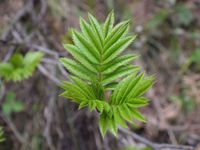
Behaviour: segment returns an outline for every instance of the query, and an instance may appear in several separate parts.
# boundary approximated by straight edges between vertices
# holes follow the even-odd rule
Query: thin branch
[[[53,57],[58,57],[59,54],[53,50],[48,48],[44,47],[34,44],[30,44],[26,42],[10,42],[6,40],[2,39],[0,39],[0,43],[5,44],[13,45],[14,46],[22,46],[27,47],[31,49],[35,50],[35,49],[48,54],[51,55],[55,56]]]
[[[131,130],[125,129],[120,127],[119,129],[123,134],[131,136],[133,139],[138,141],[148,146],[149,146],[155,150],[193,150],[195,149],[191,146],[180,145],[164,144],[160,144],[152,142],[145,138],[137,134],[130,131]]]
[[[5,40],[9,34],[10,32],[18,21],[29,11],[30,11],[31,6],[32,4],[32,0],[29,0],[25,6],[24,5],[23,9],[20,9],[22,10],[18,12],[13,20],[11,24],[8,28],[6,32],[5,31],[1,38]]]
[[[27,143],[27,141],[25,137],[21,135],[21,134],[18,130],[15,125],[11,120],[9,117],[5,117],[2,113],[1,116],[1,117],[6,123],[13,132],[16,138],[17,138],[20,143],[25,144]]]
[[[48,78],[53,81],[56,85],[60,85],[60,81],[54,76],[50,74],[52,73],[49,73],[47,69],[40,64],[38,67],[39,71]]]

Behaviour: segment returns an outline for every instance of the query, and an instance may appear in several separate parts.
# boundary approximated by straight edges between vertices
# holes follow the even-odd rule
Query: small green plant
[[[194,50],[190,57],[188,58],[184,64],[183,63],[181,70],[182,68],[182,72],[186,72],[189,68],[191,64],[194,64],[194,70],[195,68],[198,72],[200,69],[200,48],[196,48],[198,49]]]
[[[182,25],[189,26],[192,22],[194,20],[194,16],[190,9],[185,6],[187,5],[181,4],[177,5],[176,5],[174,9],[176,18],[176,24],[178,25]]]
[[[145,27],[148,29],[155,29],[164,22],[169,15],[170,12],[169,11],[165,9],[162,9],[154,15],[146,24]]]
[[[24,106],[24,105],[21,101],[17,100],[16,101],[15,95],[16,97],[15,93],[11,92],[8,92],[6,96],[6,100],[2,105],[2,110],[4,114],[5,115],[9,117],[13,112],[19,112],[23,110]]]
[[[0,63],[0,77],[7,81],[20,81],[27,78],[31,76],[33,72],[39,63],[43,55],[41,52],[28,52],[23,58],[22,54],[18,53],[13,54],[9,61],[5,63]]]
[[[4,141],[5,141],[3,128],[0,126],[0,143]]]
[[[136,36],[128,35],[129,21],[125,21],[113,26],[114,22],[114,13],[110,12],[104,24],[100,24],[97,19],[90,14],[88,16],[90,22],[86,22],[83,18],[80,18],[81,33],[75,30],[72,31],[73,44],[64,44],[64,46],[69,53],[74,57],[74,59],[64,58],[60,59],[61,63],[74,75],[70,77],[71,82],[65,81],[62,82],[62,86],[65,91],[61,95],[79,104],[79,109],[88,106],[90,110],[97,110],[100,115],[99,125],[101,133],[103,137],[108,129],[115,135],[117,135],[118,125],[125,127],[127,128],[126,121],[133,123],[133,118],[141,121],[145,121],[145,117],[138,111],[138,108],[148,105],[148,100],[143,95],[153,84],[154,77],[145,77],[143,73],[138,73],[139,67],[129,63],[138,57],[134,54],[128,54],[122,55],[122,52],[132,43]]]

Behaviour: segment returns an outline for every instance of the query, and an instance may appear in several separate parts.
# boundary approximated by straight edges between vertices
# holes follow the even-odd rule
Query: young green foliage
[[[39,64],[41,59],[43,55],[41,52],[28,52],[23,58],[22,54],[18,53],[13,54],[8,62],[4,63],[0,63],[0,77],[1,77],[7,81],[20,81],[29,77],[33,74],[33,72],[37,66]]]
[[[65,91],[61,95],[79,104],[79,109],[88,106],[90,110],[97,110],[100,115],[99,125],[101,133],[103,137],[108,129],[115,135],[117,134],[118,126],[126,127],[126,121],[133,123],[133,119],[136,119],[140,121],[145,121],[144,117],[138,110],[139,108],[148,105],[148,100],[142,95],[153,85],[153,77],[144,77],[144,73],[138,74],[139,67],[129,63],[138,57],[134,54],[126,54],[122,55],[122,52],[132,43],[136,36],[128,35],[129,21],[122,22],[114,26],[114,15],[113,10],[108,16],[104,24],[100,24],[97,19],[90,14],[88,15],[89,21],[87,22],[82,18],[80,18],[80,24],[81,32],[74,30],[72,31],[73,44],[64,44],[64,48],[72,55],[74,59],[66,58],[61,58],[60,61],[73,76],[70,77],[71,81],[62,82],[62,87]],[[107,96],[109,92],[112,93],[108,96]]]
[[[5,141],[3,128],[0,126],[0,143],[4,141]]]
[[[5,115],[9,117],[12,113],[17,112],[15,113],[22,111],[24,107],[24,102],[23,104],[20,100],[16,100],[15,97],[16,96],[15,93],[14,93],[10,91],[6,94],[6,100],[2,105],[2,110],[4,114]]]

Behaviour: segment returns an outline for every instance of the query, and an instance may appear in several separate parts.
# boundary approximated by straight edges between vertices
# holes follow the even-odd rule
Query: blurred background
[[[156,74],[156,83],[147,95],[151,101],[149,106],[141,110],[143,114],[147,117],[147,123],[145,124],[138,122],[136,126],[129,126],[132,131],[154,142],[163,143],[183,144],[195,146],[196,150],[200,149],[200,0],[0,0],[0,63],[8,61],[12,54],[16,52],[23,54],[32,51],[42,51],[44,55],[38,67],[30,78],[18,82],[6,81],[0,80],[0,126],[4,131],[3,135],[6,141],[0,143],[0,150],[115,150],[151,150],[141,143],[135,141],[130,137],[121,135],[117,138],[108,133],[103,141],[98,130],[98,118],[96,114],[85,109],[81,110],[77,110],[77,105],[58,96],[62,91],[58,85],[60,79],[67,79],[68,73],[58,63],[58,57],[63,56],[70,57],[61,44],[72,42],[70,32],[70,28],[79,28],[79,16],[87,18],[87,13],[89,12],[96,16],[98,20],[103,22],[108,13],[113,9],[115,11],[116,23],[123,20],[131,19],[131,23],[130,30],[131,34],[137,34],[137,38],[133,44],[128,48],[128,52],[137,53],[141,57],[134,62],[149,74]]]

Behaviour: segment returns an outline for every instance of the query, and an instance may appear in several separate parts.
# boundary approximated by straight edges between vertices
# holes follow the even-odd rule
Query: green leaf
[[[193,63],[200,63],[200,48],[197,48],[192,54],[190,58],[189,58],[192,64]]]
[[[151,88],[153,84],[154,78],[155,77],[152,76],[148,77],[141,81],[140,84],[136,86],[136,88],[132,94],[132,91],[129,97],[128,95],[128,98],[132,97],[136,97],[141,96]]]
[[[64,82],[62,86],[62,88],[66,90],[67,91],[69,92],[64,92],[63,95],[64,96],[68,98],[72,98],[71,97],[75,99],[73,100],[77,100],[78,103],[80,101],[78,100],[93,99],[93,94],[91,97],[91,94],[86,93],[84,89],[80,88],[77,84],[75,84],[68,82]]]
[[[25,56],[23,61],[24,65],[29,67],[34,68],[36,65],[37,67],[37,65],[40,61],[44,55],[43,53],[39,52],[28,52]]]
[[[136,109],[132,109],[133,115],[134,118],[140,121],[145,122],[146,122],[146,120],[144,116],[137,110]]]
[[[159,11],[147,22],[148,23],[144,26],[148,29],[150,29],[155,28],[164,22],[164,20],[168,17],[169,13],[169,11],[164,9],[163,9]]]
[[[106,85],[105,86],[105,90],[111,90],[111,91],[115,89],[118,84],[118,82],[112,82]]]
[[[100,42],[101,40],[101,45],[103,45],[103,33],[101,27],[96,18],[89,13],[89,15],[88,16],[93,30],[97,36],[97,37],[99,40]]]
[[[87,57],[86,57],[80,52],[76,46],[69,44],[64,44],[64,48],[78,61],[86,68],[91,71],[95,73],[97,73],[97,70],[95,66],[89,61]]]
[[[91,40],[91,44],[98,49],[99,52],[101,52],[102,46],[100,39],[95,36],[94,31],[92,28],[84,19],[80,18],[80,24],[81,30],[83,33],[85,38],[86,37],[90,42]]]
[[[135,92],[134,90],[136,86],[141,80],[143,76],[143,74],[141,74],[134,78],[134,73],[133,76],[129,79],[131,80],[128,80],[126,85],[124,85],[116,97],[116,99],[121,99],[117,102],[122,103],[123,101],[126,102],[127,98],[128,96],[129,98],[129,95]]]
[[[91,111],[95,109],[96,105],[97,104],[93,101],[89,101],[88,105],[90,110],[91,110]]]
[[[127,64],[131,61],[137,58],[137,55],[133,54],[129,54],[122,56],[116,59],[115,59],[109,63],[104,66],[103,65],[102,72],[104,74],[106,74],[111,73],[117,69],[119,67]]]
[[[187,26],[191,24],[191,23],[194,19],[194,16],[192,12],[189,8],[186,7],[188,6],[181,4],[180,4],[176,6],[175,9],[177,17],[177,18],[176,22],[177,20],[179,24],[182,24]]]
[[[123,118],[131,123],[132,123],[132,117],[133,117],[131,112],[128,106],[124,104],[117,106],[117,109]]]
[[[107,115],[105,114],[107,113],[103,113],[101,114],[100,115],[99,126],[102,137],[104,137],[108,128],[109,124],[108,126],[109,122],[109,119]]]
[[[29,52],[23,57],[20,53],[16,53],[12,56],[11,57],[7,63],[0,63],[0,76],[7,81],[20,81],[29,77],[33,74],[33,72],[37,66],[40,62],[40,61],[43,56],[43,54],[39,52]]]
[[[0,76],[7,78],[8,78],[10,77],[6,77],[6,76],[11,74],[14,69],[13,65],[9,63],[0,63]]]
[[[97,80],[92,80],[91,82],[91,86],[95,94],[97,99],[103,99],[101,100],[105,99],[104,94],[104,88],[101,83]]]
[[[0,126],[0,143],[4,141],[5,141],[3,128]]]
[[[77,31],[73,31],[72,34],[72,36],[76,46],[79,48],[77,49],[80,49],[85,56],[86,57],[92,62],[98,64],[99,60],[98,58],[99,58],[98,50],[79,33]]]
[[[125,121],[121,114],[120,113],[118,108],[117,107],[113,107],[113,112],[114,118],[116,122],[116,123],[125,128],[128,128],[128,126],[127,126]]]
[[[129,106],[134,108],[138,108],[143,107],[149,104],[149,100],[147,98],[143,97],[136,97],[138,98],[134,98],[127,101],[128,105]]]
[[[81,65],[70,59],[66,58],[60,58],[60,61],[64,66],[66,68],[72,73],[76,76],[79,76],[83,79],[90,80],[94,74],[90,71]]]
[[[7,116],[11,115],[12,113],[16,113],[22,111],[24,107],[24,105],[21,101],[17,100],[15,100],[15,93],[12,92],[8,92],[6,96],[6,100],[2,105],[2,109],[4,114]]]
[[[71,78],[75,83],[83,92],[84,94],[85,92],[86,96],[87,94],[90,99],[95,99],[95,94],[92,88],[90,87],[92,86],[90,86],[80,79],[76,77],[72,76],[71,77]]]
[[[110,128],[109,128],[111,132],[114,136],[117,136],[118,130],[117,124],[115,119],[113,115],[110,119]]]
[[[116,136],[117,134],[117,126],[113,116],[109,116],[107,113],[103,113],[101,114],[100,115],[100,119],[99,123],[100,131],[103,137],[104,137],[106,132],[108,129]]]
[[[104,24],[103,29],[104,36],[105,38],[108,34],[108,32],[109,34],[111,30],[112,30],[114,22],[114,11],[112,10],[109,14]]]
[[[88,101],[82,101],[80,104],[78,109],[82,109],[82,108],[87,106],[88,105]]]
[[[16,53],[12,55],[9,61],[14,67],[22,67],[23,65],[23,56],[21,54],[17,53]]]
[[[131,36],[121,39],[118,41],[107,50],[106,51],[103,55],[104,63],[105,64],[111,61],[112,60],[122,52],[126,48],[132,43],[135,38],[135,35],[134,37]]]
[[[105,76],[103,79],[102,83],[105,84],[111,83],[112,82],[119,78],[130,74],[138,71],[138,67],[127,65],[128,66],[123,66],[118,69],[114,72],[106,75]]]
[[[108,50],[107,49],[113,45],[119,40],[123,37],[124,37],[124,35],[126,32],[128,28],[129,21],[125,21],[123,22],[122,22],[115,26],[110,33],[109,32],[106,38],[105,37],[104,46],[104,52]]]
[[[109,103],[112,104],[116,104],[117,102],[116,96],[117,98],[117,96],[120,92],[121,91],[123,86],[125,85],[126,86],[125,84],[127,84],[127,80],[130,80],[128,79],[132,76],[130,75],[128,76],[121,81],[115,88],[111,96],[110,97]],[[133,74],[136,75],[137,72],[134,73],[132,74],[133,77]]]

